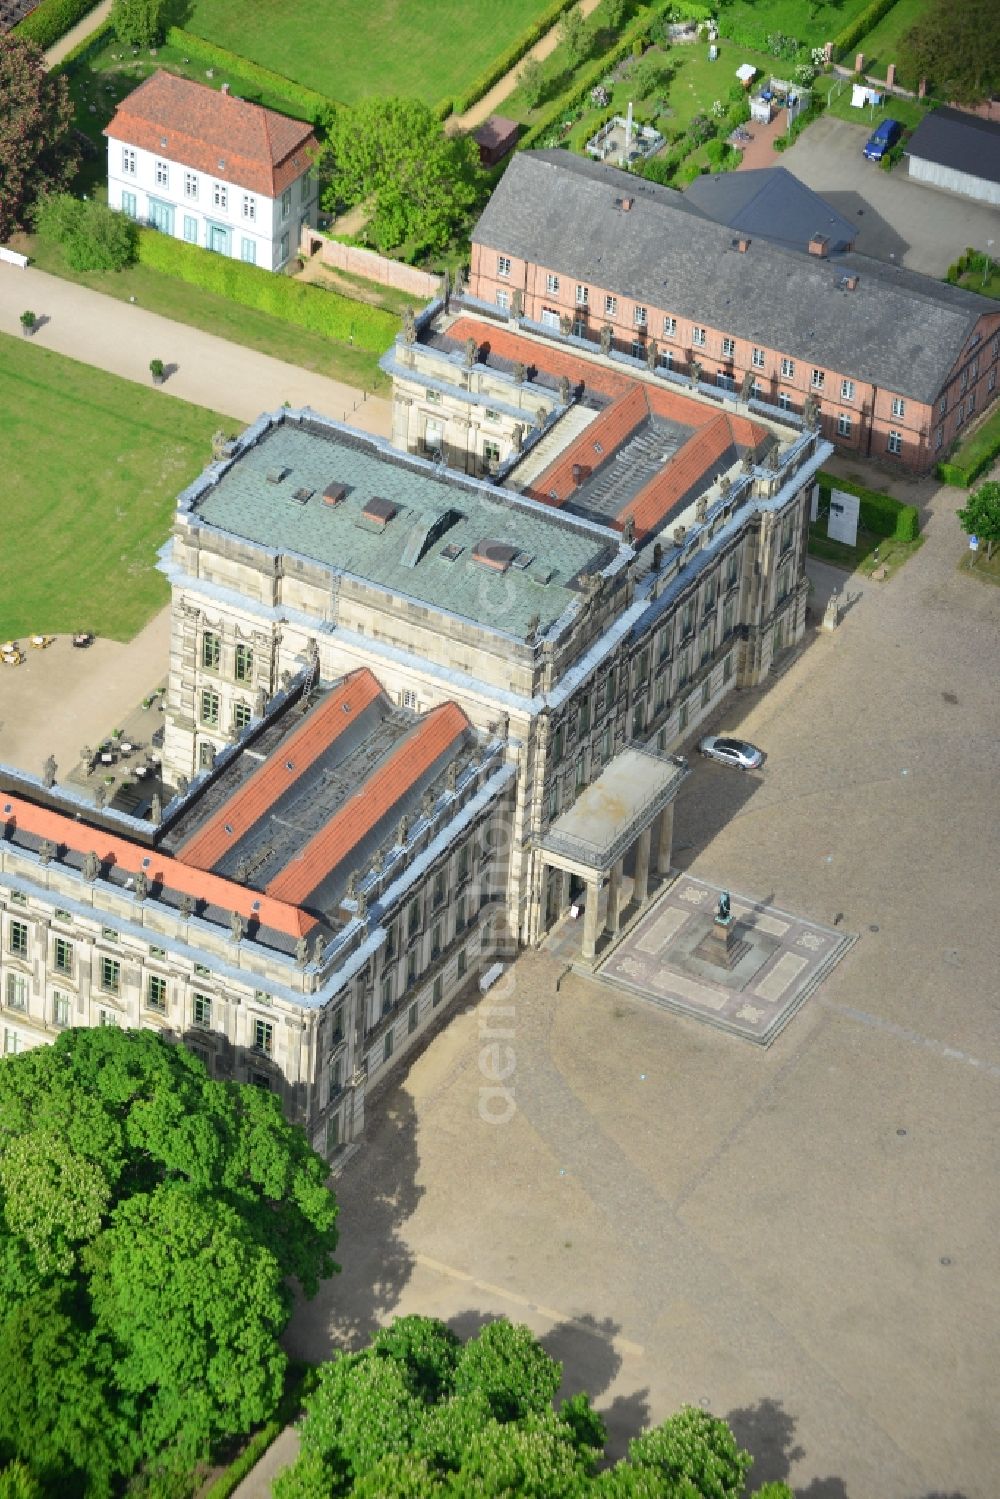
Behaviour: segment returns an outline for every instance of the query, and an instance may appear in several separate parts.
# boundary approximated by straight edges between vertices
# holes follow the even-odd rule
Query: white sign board
[[[829,539],[841,542],[851,547],[856,546],[860,503],[858,496],[832,488],[830,495],[828,526],[827,534]]]

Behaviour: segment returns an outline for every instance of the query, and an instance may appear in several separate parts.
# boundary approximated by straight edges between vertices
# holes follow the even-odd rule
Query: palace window
[[[795,365],[794,361],[784,356],[781,361],[781,377],[787,379],[793,379],[795,375]]]
[[[554,295],[558,294],[560,285],[559,276],[549,273],[546,278],[546,288],[547,292]]]
[[[811,378],[811,384],[813,388],[819,390],[823,389],[825,382],[825,372],[817,368],[813,368]]]
[[[69,998],[66,994],[59,992],[53,992],[53,1024],[64,1028],[70,1024],[70,1003]]]
[[[17,921],[11,921],[9,926],[8,943],[8,949],[15,957],[26,958],[28,951],[28,926],[25,922]]]
[[[104,992],[117,995],[120,991],[121,973],[121,963],[117,960],[104,956],[100,960],[100,987]]]
[[[237,644],[235,651],[234,670],[235,680],[244,683],[251,682],[253,674],[253,652],[251,647],[243,644]]]
[[[895,418],[903,418],[905,414],[905,400],[895,396],[892,401],[892,416]]]
[[[27,1009],[27,980],[24,975],[8,972],[6,988],[6,1001],[9,1008],[22,1011]]]
[[[221,637],[216,633],[207,630],[203,633],[202,642],[202,667],[209,670],[219,670],[221,658]]]
[[[240,732],[249,726],[252,716],[252,710],[250,704],[242,700],[237,700],[233,706],[232,724],[235,731]]]
[[[902,435],[898,431],[890,430],[888,437],[887,448],[888,452],[897,455],[901,453],[902,449]]]
[[[252,194],[242,194],[242,214],[243,218],[251,222],[255,222],[257,209],[256,200]]]
[[[704,347],[706,343],[706,332],[703,327],[695,326],[692,329],[692,342],[694,346]]]
[[[201,722],[208,726],[218,726],[219,721],[220,701],[219,694],[209,688],[201,691],[200,702],[200,714]]]
[[[851,437],[852,420],[850,414],[844,413],[839,413],[837,421],[837,432],[840,437]]]
[[[149,975],[147,983],[147,1008],[162,1014],[166,1012],[167,1004],[167,983],[165,978],[157,975]]]
[[[70,975],[73,970],[73,943],[63,938],[56,938],[54,942],[53,955],[53,965],[56,971],[64,975]]]
[[[136,151],[132,148],[125,146],[122,151],[122,170],[124,174],[132,175],[136,175],[137,170],[136,157]]]
[[[228,206],[228,187],[224,184],[217,181],[213,183],[213,201],[215,208],[223,210],[227,210]]]
[[[258,1052],[269,1057],[273,1055],[273,1043],[274,1027],[272,1023],[259,1019],[255,1019],[253,1030],[253,1049]]]
[[[761,348],[754,347],[752,353],[752,367],[761,369],[765,367],[765,351]]]
[[[647,310],[644,306],[636,305],[633,312],[633,321],[636,327],[645,327],[647,322]]]
[[[575,297],[577,306],[584,307],[588,306],[589,302],[589,288],[581,284],[577,284]]]
[[[606,295],[605,300],[605,312],[607,316],[612,317],[616,316],[617,312],[617,297],[610,295]]]
[[[501,255],[497,257],[497,275],[501,278],[509,278],[511,270],[511,261],[509,257]]]
[[[841,399],[847,401],[852,401],[855,396],[855,381],[848,379],[842,379],[841,384]],[[814,378],[814,384],[816,383]]]
[[[157,186],[168,187],[169,175],[168,165],[165,161],[157,160],[155,164],[155,181]]]
[[[722,349],[723,357],[728,358],[732,358],[735,353],[735,340],[729,337],[724,337],[722,341]]]
[[[198,199],[199,180],[197,174],[187,170],[184,174],[184,193],[186,197],[193,199]]]
[[[496,291],[495,298],[496,304],[499,309],[505,312],[509,310],[509,292],[505,289],[501,288]]]
[[[212,1028],[212,998],[196,992],[193,997],[192,1010],[192,1019],[195,1028],[207,1030]]]
[[[675,338],[677,329],[677,322],[676,317],[667,315],[663,320],[663,336],[670,338]]]

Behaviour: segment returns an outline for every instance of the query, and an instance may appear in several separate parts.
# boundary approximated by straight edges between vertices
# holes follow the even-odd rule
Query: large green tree
[[[689,1408],[632,1442],[628,1458],[598,1475],[606,1438],[605,1425],[584,1394],[553,1405],[562,1371],[527,1330],[500,1319],[463,1346],[445,1325],[433,1319],[408,1316],[379,1333],[364,1352],[340,1356],[322,1368],[303,1423],[300,1457],[275,1483],[274,1499],[430,1499],[433,1495],[480,1499],[671,1499],[740,1499],[751,1459],[737,1445],[726,1422]],[[791,1499],[790,1491],[772,1488],[767,1499]]]
[[[335,111],[326,121],[326,143],[320,158],[320,170],[331,179],[323,203],[331,210],[368,202],[371,212],[361,237],[383,252],[403,249],[410,259],[442,250],[466,223],[485,195],[485,182],[476,145],[467,135],[448,135],[430,110],[418,101],[394,98],[365,100],[355,106]]]
[[[188,1469],[222,1437],[240,1434],[272,1413],[282,1391],[285,1362],[278,1340],[291,1311],[293,1279],[310,1295],[334,1268],[336,1204],[326,1185],[327,1166],[282,1114],[277,1098],[259,1089],[212,1081],[195,1055],[148,1032],[100,1028],[65,1032],[55,1044],[0,1062],[0,1458],[23,1458],[49,1489],[49,1473],[67,1475],[51,1492],[99,1496],[135,1466]]]
[[[969,495],[968,504],[957,512],[960,525],[970,535],[976,535],[981,543],[986,542],[987,559],[991,558],[994,545],[1000,543],[1000,481],[987,481]]]
[[[15,229],[27,227],[33,205],[43,193],[67,187],[73,177],[80,157],[73,130],[73,108],[66,77],[46,72],[42,53],[36,45],[9,33],[0,33],[0,241],[6,240]]]
[[[928,80],[935,95],[960,104],[977,104],[1000,91],[1000,31],[995,0],[932,0],[917,22],[899,40],[899,59],[903,73],[915,83],[923,77]]]
[[[127,45],[152,47],[163,38],[167,0],[113,0],[111,18],[117,39]]]

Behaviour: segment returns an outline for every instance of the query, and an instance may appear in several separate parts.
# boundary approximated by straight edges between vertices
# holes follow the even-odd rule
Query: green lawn
[[[632,69],[628,59],[603,81],[610,86],[611,105],[578,110],[567,138],[571,149],[582,152],[587,140],[611,108],[624,115],[630,100],[637,116],[644,121],[654,119],[657,128],[670,141],[685,134],[695,114],[710,115],[714,99],[720,99],[728,107],[728,93],[736,81],[736,68],[748,61],[763,72],[780,74],[780,67],[772,57],[735,45],[722,38],[718,61],[710,62],[705,46],[670,47],[661,54],[668,81],[665,88],[650,95],[638,95],[628,76]],[[516,89],[503,103],[503,113],[530,125],[542,117],[551,106],[550,100],[569,85],[562,49],[557,47],[542,66],[549,86],[541,104],[529,109],[520,89]],[[604,39],[610,47],[611,37]]]
[[[401,94],[416,97],[431,105],[469,85],[496,55],[514,43],[544,9],[548,0],[397,0],[251,0],[191,0],[184,23],[187,30],[328,96],[351,103],[367,96]]]
[[[909,543],[878,536],[859,527],[856,546],[852,547],[826,537],[826,520],[822,518],[810,526],[808,541],[808,554],[851,572],[859,572],[867,576],[884,564],[891,577],[923,543],[923,536]]]
[[[749,0],[734,0],[719,13],[723,30],[756,29],[768,34],[778,33],[794,37],[809,46],[818,46],[833,38],[857,15],[864,9],[869,0]],[[780,71],[781,61],[775,59],[775,68]]]
[[[128,302],[133,296],[137,304],[178,322],[185,323],[285,361],[372,392],[386,392],[390,383],[378,368],[378,355],[289,324],[274,316],[242,306],[226,298],[139,264],[120,272],[77,272],[68,267],[61,247],[49,244],[36,236],[15,235],[12,243],[42,269]]]
[[[220,426],[233,431],[231,420],[40,348],[27,339],[0,334],[0,448],[5,454],[2,560],[0,564],[0,639],[24,637],[32,633],[87,630],[120,640],[129,639],[168,598],[167,582],[154,569],[157,549],[169,533],[176,495],[211,460],[211,436]]]
[[[843,86],[827,106],[827,113],[855,124],[863,125],[871,132],[885,118],[897,119],[906,129],[913,130],[921,122],[931,101],[925,103],[897,96],[885,96],[881,105],[876,107],[854,108],[851,103],[852,93],[852,79],[843,79]],[[816,82],[816,89],[825,102],[836,82],[828,75],[822,75]]]
[[[906,87],[915,88],[918,80],[909,78],[899,69],[898,44],[902,35],[914,25],[928,8],[929,0],[896,0],[894,6],[858,44],[852,51],[862,51],[865,58],[865,72],[874,76],[885,77],[888,64],[895,62],[897,66],[897,82]],[[851,58],[849,65],[854,65]]]

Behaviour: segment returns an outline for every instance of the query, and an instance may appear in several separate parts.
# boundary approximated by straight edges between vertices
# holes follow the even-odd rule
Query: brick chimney
[[[886,76],[886,89],[890,91],[894,89],[895,83],[896,67],[895,63],[889,63]]]
[[[622,199],[622,212],[628,212],[632,209],[634,200],[630,197],[626,197]]]
[[[821,258],[826,258],[828,251],[828,237],[819,233],[815,233],[811,238],[808,245],[808,254]]]
[[[228,96],[230,92],[230,85],[228,82],[224,82],[221,86],[220,92],[223,94]]]
[[[737,241],[736,246],[738,253],[745,254],[749,250],[751,243],[751,239],[746,236],[740,236]]]

